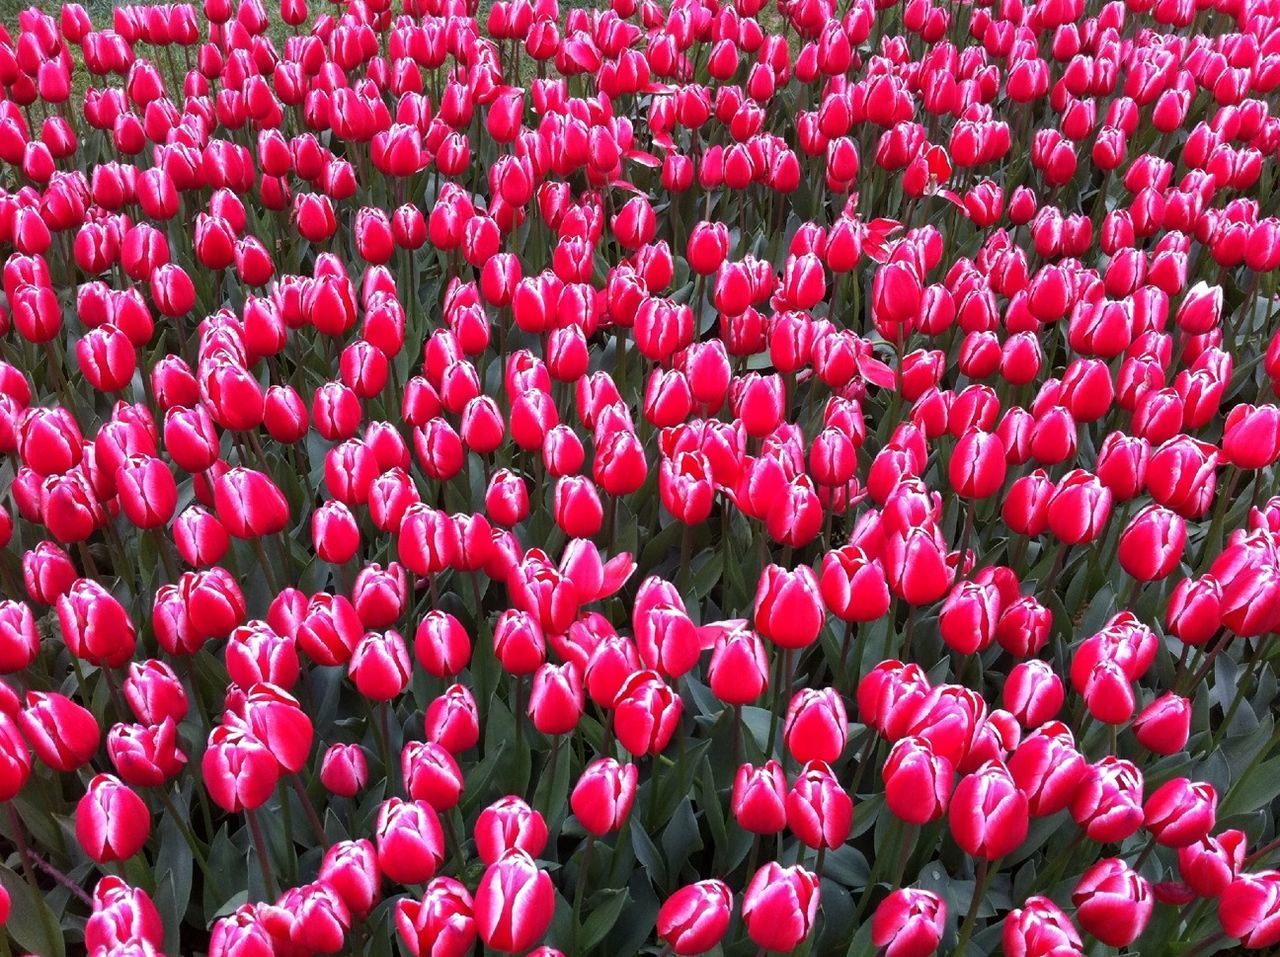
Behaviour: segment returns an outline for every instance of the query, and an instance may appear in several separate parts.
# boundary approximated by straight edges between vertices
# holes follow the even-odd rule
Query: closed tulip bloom
[[[1002,692],[1004,707],[1015,716],[1024,728],[1033,729],[1056,717],[1065,701],[1065,690],[1062,682],[1049,663],[1037,660],[1021,662],[1010,671]]]
[[[1000,616],[1002,602],[998,589],[993,585],[964,580],[954,587],[943,604],[938,617],[939,632],[947,646],[962,654],[972,654],[986,649],[996,639],[996,626]]]
[[[344,564],[354,557],[360,546],[360,532],[354,516],[346,504],[337,500],[329,500],[311,513],[311,532],[317,555],[324,561],[335,564]]]
[[[651,755],[660,753],[669,743],[677,728],[683,708],[682,699],[653,671],[640,671],[632,675],[620,688],[614,703],[614,723],[619,742],[634,755]]]
[[[1021,908],[1016,908],[1008,913],[1003,923],[1002,942],[1005,954],[1011,957],[1066,957],[1083,953],[1082,941],[1070,918],[1049,897],[1033,896],[1027,899]]]
[[[710,879],[681,887],[664,902],[657,915],[657,932],[676,955],[694,955],[706,953],[719,944],[728,928],[732,910],[732,892],[722,880]]]
[[[618,830],[626,819],[634,803],[639,770],[632,764],[622,764],[609,757],[593,760],[582,773],[570,796],[570,807],[589,833],[599,836]]]
[[[1238,939],[1245,948],[1262,950],[1280,943],[1280,870],[1268,870],[1242,875],[1230,884],[1219,899],[1218,914],[1223,929],[1228,936]]]
[[[1037,817],[1048,816],[1064,809],[1069,805],[1088,769],[1085,759],[1075,748],[1071,732],[1059,722],[1049,722],[1022,741],[1009,758],[1008,766],[1016,784],[1027,797],[1029,813]]]
[[[1133,728],[1139,743],[1149,750],[1162,755],[1175,754],[1186,746],[1190,731],[1191,705],[1190,700],[1169,691],[1152,702],[1135,718]]]
[[[954,780],[954,767],[947,758],[936,753],[927,739],[913,736],[900,739],[891,748],[882,772],[885,785],[886,803],[895,816],[907,823],[918,825],[939,819],[945,814],[950,801]]]
[[[755,632],[747,628],[739,628],[722,633],[717,638],[708,670],[708,679],[712,691],[720,701],[733,706],[742,706],[757,700],[768,686],[768,658],[763,642]]]
[[[510,796],[499,800],[482,811],[476,823],[475,834],[477,849],[481,859],[486,865],[494,863],[507,850],[518,848],[535,857],[541,853],[547,842],[547,827],[542,815],[518,797]]]
[[[1050,530],[1062,541],[1070,545],[1091,541],[1099,535],[1110,514],[1112,499],[1111,493],[1096,476],[1077,468],[1065,475],[1048,501],[1048,522]]]
[[[1184,847],[1205,837],[1214,826],[1217,806],[1217,793],[1209,783],[1194,783],[1186,778],[1176,778],[1163,785],[1150,795],[1144,805],[1144,826],[1151,831],[1159,844],[1169,847]]]
[[[828,610],[842,620],[848,622],[864,622],[876,620],[887,613],[891,599],[883,569],[878,560],[873,559],[859,546],[850,544],[824,555],[820,580],[821,595]]]
[[[330,746],[325,752],[322,760],[320,774],[321,782],[330,793],[341,797],[352,798],[366,786],[368,778],[367,760],[363,750],[359,745],[338,743]]]
[[[411,677],[411,666],[408,651],[403,639],[397,632],[389,630],[384,632],[367,632],[356,646],[348,665],[348,673],[361,695],[373,701],[385,702],[393,699],[407,688]]]
[[[1222,606],[1222,587],[1212,575],[1205,575],[1197,579],[1190,578],[1181,580],[1175,587],[1167,605],[1165,621],[1166,630],[1188,645],[1199,646],[1208,642],[1221,626]]]
[[[445,747],[435,742],[410,741],[404,745],[401,756],[402,776],[405,789],[412,799],[425,802],[437,811],[443,813],[455,807],[461,796],[464,785],[463,774],[456,760]]]
[[[471,640],[459,621],[447,612],[433,609],[422,618],[415,633],[414,645],[416,661],[433,677],[452,677],[465,668],[471,656]]]
[[[819,689],[802,689],[793,698],[789,705],[784,725],[784,741],[788,750],[801,764],[815,761],[836,762],[843,752],[847,739],[848,721],[842,697],[832,688]]]
[[[966,853],[993,861],[1013,851],[1025,840],[1029,826],[1028,798],[1020,791],[1008,769],[998,762],[989,761],[973,773],[962,779],[954,793],[950,808],[951,831],[957,842]]]
[[[949,476],[952,487],[962,498],[981,499],[993,495],[1003,486],[1007,470],[1006,452],[1004,444],[997,434],[973,429],[966,432],[958,441],[949,462]]]
[[[534,725],[541,733],[549,735],[567,734],[576,727],[585,707],[585,698],[581,679],[577,666],[570,662],[563,665],[543,664],[534,674],[528,707],[529,715]]]
[[[486,946],[503,952],[521,952],[529,949],[544,935],[550,925],[555,907],[555,893],[549,874],[539,869],[531,856],[517,848],[509,851],[486,869],[475,894],[475,918],[480,937]]]
[[[320,869],[318,880],[327,885],[337,894],[351,913],[358,916],[366,916],[380,898],[381,873],[378,868],[375,851],[372,843],[365,839],[341,841],[330,846],[325,853]]]
[[[120,667],[132,656],[136,642],[134,625],[124,608],[106,589],[93,579],[79,579],[57,602],[58,617],[64,639],[71,653],[92,664],[108,667]]]
[[[1240,875],[1244,867],[1249,838],[1242,831],[1232,829],[1215,836],[1208,836],[1177,851],[1179,875],[1198,896],[1211,898],[1218,897]]]
[[[754,834],[770,834],[779,832],[786,824],[785,798],[787,791],[786,778],[778,761],[770,760],[759,767],[743,764],[736,773],[731,800],[731,806],[734,817],[740,827]]]
[[[389,880],[402,884],[424,883],[433,877],[444,858],[444,837],[437,813],[424,801],[406,801],[393,797],[380,804],[374,830],[374,837],[379,867]]]
[[[884,957],[926,957],[936,952],[945,930],[947,909],[945,901],[935,893],[915,888],[901,888],[892,892],[877,907],[872,923],[872,943],[883,950]]]
[[[1231,464],[1242,469],[1261,469],[1275,463],[1280,454],[1280,409],[1273,405],[1253,406],[1244,403],[1233,407],[1227,416],[1222,439],[1222,456]]]
[[[177,725],[172,719],[166,719],[162,724],[152,726],[115,724],[108,734],[107,746],[108,755],[122,780],[133,787],[148,787],[162,785],[181,771],[188,760],[178,744]]]
[[[1119,539],[1118,556],[1122,567],[1133,577],[1141,581],[1154,581],[1165,577],[1176,568],[1182,556],[1187,536],[1185,520],[1175,512],[1153,503],[1140,511],[1123,530]]]
[[[427,885],[421,901],[406,897],[397,902],[395,917],[397,930],[407,950],[415,957],[461,957],[472,952],[477,932],[474,918],[473,901],[465,886],[454,878],[442,876],[434,879]]]
[[[820,847],[837,848],[847,839],[852,826],[853,804],[851,797],[839,784],[828,765],[822,761],[810,761],[804,765],[785,802],[788,826],[805,845],[815,848]]]
[[[129,885],[117,875],[106,875],[99,880],[92,894],[92,910],[84,929],[84,942],[90,953],[98,953],[100,949],[113,951],[130,943],[160,947],[163,941],[164,929],[157,907],[145,891]]]
[[[744,893],[742,911],[748,934],[753,942],[762,949],[786,952],[792,950],[808,937],[815,921],[819,904],[819,882],[817,876],[798,865],[785,868],[775,862],[769,862],[753,876]]]
[[[126,860],[140,850],[150,833],[151,821],[150,813],[142,799],[114,775],[100,774],[94,777],[76,809],[76,837],[81,847],[90,858],[99,863]]]
[[[457,755],[475,746],[479,739],[479,713],[474,697],[466,686],[455,683],[428,705],[424,719],[424,730],[427,740],[441,745],[452,754]]]
[[[284,530],[290,514],[289,506],[283,494],[271,479],[259,472],[238,466],[226,472],[214,485],[214,503],[218,517],[232,536],[244,539],[261,538]]]
[[[280,766],[269,748],[250,735],[221,726],[212,732],[201,762],[201,776],[212,800],[229,813],[256,809],[264,804],[274,791],[280,775]]]
[[[29,606],[23,601],[0,600],[0,674],[11,674],[20,672],[29,666],[38,656],[40,644],[35,619]]]
[[[1084,929],[1107,945],[1113,947],[1126,947],[1141,935],[1150,919],[1155,901],[1148,881],[1135,872],[1123,861],[1117,858],[1107,858],[1094,865],[1083,875],[1072,894],[1078,919]]]
[[[888,583],[893,593],[912,605],[927,605],[941,598],[947,591],[954,579],[955,571],[947,562],[945,547],[936,528],[913,527],[902,533],[889,535],[886,542],[884,560]]]
[[[1084,829],[1087,837],[1098,843],[1118,843],[1135,832],[1142,826],[1144,815],[1142,806],[1143,780],[1141,772],[1132,763],[1110,754],[1087,770],[1070,805],[1072,819]]]
[[[271,750],[283,770],[289,773],[299,773],[306,765],[314,735],[312,720],[302,709],[297,699],[281,688],[266,682],[260,682],[249,688],[242,705],[243,717],[250,727],[253,737]]]
[[[100,729],[92,713],[67,697],[57,693],[31,691],[26,694],[26,706],[17,715],[18,724],[35,754],[45,765],[58,772],[65,773],[73,771],[88,763],[96,752],[100,741]]]
[[[777,565],[769,565],[762,574],[757,587],[754,618],[757,631],[766,638],[783,648],[793,649],[806,647],[815,641],[821,628],[824,615],[817,578],[809,566],[800,566],[789,571]]]

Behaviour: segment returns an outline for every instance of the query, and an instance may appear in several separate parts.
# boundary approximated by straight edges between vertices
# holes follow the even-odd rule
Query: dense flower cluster
[[[970,954],[1077,957],[1115,947],[1151,956],[1280,946],[1280,497],[1274,497],[1280,446],[1280,0],[619,0],[590,10],[548,0],[205,1],[201,4],[28,7],[0,28],[0,546],[1,952],[104,957],[537,954]]]

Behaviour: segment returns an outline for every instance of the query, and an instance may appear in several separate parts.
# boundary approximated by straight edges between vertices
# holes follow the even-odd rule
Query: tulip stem
[[[18,850],[23,872],[30,887],[50,946],[54,946],[60,935],[52,914],[46,901],[44,892],[39,885],[32,864],[33,855],[27,845],[22,821],[12,802],[5,802],[5,808],[9,819],[12,839]]]
[[[592,862],[594,847],[596,839],[594,834],[589,834],[585,844],[575,886],[573,908],[575,930],[581,929],[581,916],[582,904]]]
[[[1132,869],[1136,872],[1140,870],[1142,866],[1148,859],[1155,849],[1157,842],[1157,837],[1153,834],[1132,866]]]
[[[322,848],[328,845],[323,824],[315,807],[307,792],[299,774],[295,773],[289,776],[291,785],[298,797],[311,826],[319,841]]]
[[[967,915],[964,921],[953,957],[961,957],[965,951],[975,929],[978,912],[987,892],[991,880],[998,869],[998,860],[993,863],[984,858],[979,861],[974,890]]]
[[[279,891],[272,871],[272,867],[267,852],[266,843],[255,810],[245,807],[245,813],[249,826],[256,853],[264,882],[264,888],[269,898],[273,903],[279,896]]]
[[[166,786],[162,785],[157,790],[160,801],[169,817],[175,822],[188,844],[196,863],[206,880],[212,880],[207,861],[185,816],[179,812],[173,803]]]

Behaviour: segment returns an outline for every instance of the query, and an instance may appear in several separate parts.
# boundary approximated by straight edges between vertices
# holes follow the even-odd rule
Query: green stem
[[[952,957],[962,957],[975,930],[978,912],[989,888],[990,882],[999,868],[999,860],[990,863],[984,858],[979,861],[974,892],[954,953]]]

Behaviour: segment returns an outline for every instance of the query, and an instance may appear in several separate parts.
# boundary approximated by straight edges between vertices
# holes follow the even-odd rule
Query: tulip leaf
[[[38,900],[24,879],[8,867],[0,865],[0,883],[10,898],[10,914],[3,931],[10,933],[21,947],[41,957],[65,957],[66,947],[59,923],[59,917],[48,910],[47,898]]]
[[[626,887],[603,892],[603,903],[598,903],[585,920],[581,932],[580,948],[575,950],[579,953],[588,952],[604,939],[613,928],[630,897]]]
[[[628,829],[636,858],[642,866],[649,881],[661,887],[668,886],[667,873],[664,859],[649,836],[645,827],[637,819]]]
[[[680,872],[692,854],[704,847],[691,799],[685,798],[677,806],[662,836],[662,846],[666,859],[668,875],[674,881],[678,881]]]

